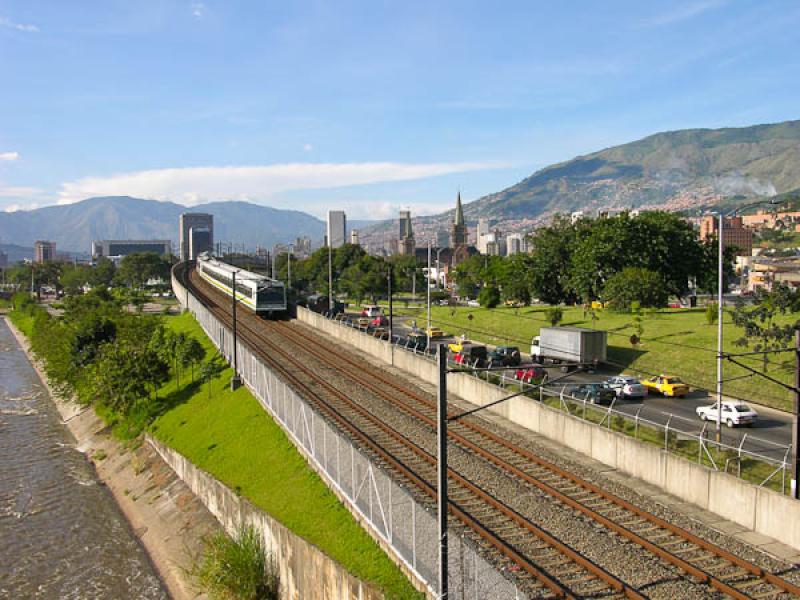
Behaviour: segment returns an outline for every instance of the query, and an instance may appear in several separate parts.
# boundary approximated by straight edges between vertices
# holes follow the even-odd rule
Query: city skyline
[[[0,106],[0,210],[22,209],[114,193],[192,204],[221,199],[243,199],[280,208],[298,207],[323,219],[328,205],[340,207],[353,218],[392,218],[401,205],[421,216],[448,209],[454,190],[461,186],[465,203],[515,183],[541,167],[660,131],[697,127],[740,126],[798,118],[793,100],[800,85],[792,45],[800,8],[792,2],[737,3],[711,0],[653,4],[618,2],[579,10],[511,2],[498,12],[477,6],[413,4],[372,10],[354,2],[332,10],[324,6],[245,7],[234,4],[164,1],[138,5],[67,6],[60,3],[26,3],[16,0],[0,5],[0,63],[6,79]]]

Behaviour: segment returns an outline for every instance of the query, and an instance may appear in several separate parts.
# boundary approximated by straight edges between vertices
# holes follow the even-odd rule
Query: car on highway
[[[531,384],[532,383],[538,383],[545,379],[547,374],[544,368],[541,365],[534,364],[530,365],[526,365],[515,370],[514,377],[516,380]]]
[[[518,366],[521,362],[521,355],[518,347],[512,346],[504,346],[498,346],[489,352],[488,358],[491,366]]]
[[[367,327],[370,325],[371,319],[370,317],[366,316],[360,316],[357,320],[357,325],[360,327]]]
[[[445,337],[446,333],[438,327],[432,327],[426,330],[426,335],[431,338]]]
[[[419,351],[424,351],[427,347],[427,337],[424,333],[418,332],[411,332],[407,337],[407,344],[409,348],[413,348]]]
[[[608,379],[606,383],[614,390],[618,398],[644,398],[647,394],[647,389],[637,378],[627,375],[620,375]]]
[[[381,310],[380,306],[374,305],[363,305],[360,315],[364,317],[374,318],[381,315]]]
[[[665,396],[674,397],[684,397],[688,394],[690,390],[689,386],[680,380],[680,378],[674,376],[658,375],[642,381],[642,384],[647,388],[648,392],[655,392],[660,393]]]
[[[756,411],[751,408],[746,404],[740,402],[724,401],[721,404],[721,422],[726,424],[727,427],[732,428],[738,426],[751,426],[758,420],[758,415]],[[717,403],[706,406],[701,406],[696,409],[696,413],[701,420],[708,421],[717,421]]]
[[[468,307],[480,307],[480,302],[477,300],[468,300],[466,304],[467,304]]]
[[[379,327],[388,326],[389,322],[388,318],[383,315],[378,315],[370,321],[370,325],[374,327]]]
[[[569,394],[578,399],[587,401],[592,404],[610,404],[617,396],[616,391],[604,382],[599,382],[595,383],[585,383],[576,385],[568,389]]]
[[[451,352],[455,354],[460,352],[463,348],[464,344],[469,344],[470,342],[465,339],[460,339],[448,344],[448,348]]]
[[[479,368],[485,368],[488,364],[488,352],[486,347],[481,345],[467,343],[463,343],[461,351],[455,354],[454,360],[457,364]]]

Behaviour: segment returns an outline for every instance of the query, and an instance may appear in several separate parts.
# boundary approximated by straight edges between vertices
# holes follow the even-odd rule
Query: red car
[[[369,324],[373,327],[377,327],[388,326],[389,323],[388,318],[382,315],[379,315],[373,319]]]
[[[527,383],[538,383],[547,376],[545,371],[540,365],[532,365],[516,369],[515,372],[515,379]]]

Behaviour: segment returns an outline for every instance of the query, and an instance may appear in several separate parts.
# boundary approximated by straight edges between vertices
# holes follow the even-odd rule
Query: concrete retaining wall
[[[253,526],[263,537],[266,546],[273,554],[279,569],[283,598],[291,599],[350,600],[354,599],[377,600],[384,597],[379,591],[351,575],[340,565],[311,544],[298,536],[244,499],[238,496],[229,488],[204,471],[198,468],[185,457],[173,449],[149,436],[147,441],[220,522],[229,534],[233,534],[243,525]]]
[[[517,424],[604,463],[620,471],[648,482],[671,494],[748,528],[800,550],[800,502],[772,490],[759,487],[728,474],[712,470],[633,438],[586,422],[527,397],[519,397],[487,409]],[[387,363],[393,364],[426,382],[435,385],[438,380],[436,365],[429,359],[401,349],[392,350],[388,342],[376,339],[302,308],[298,308],[298,319]],[[448,376],[448,391],[473,404],[481,406],[509,395],[507,391],[470,375],[452,374]]]

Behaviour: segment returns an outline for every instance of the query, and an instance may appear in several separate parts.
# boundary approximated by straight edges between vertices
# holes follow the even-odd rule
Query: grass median
[[[230,392],[231,369],[226,369],[209,384],[195,382],[178,389],[175,380],[166,384],[158,394],[166,398],[182,395],[182,401],[154,421],[149,428],[152,435],[181,453],[200,468],[210,473],[342,565],[352,574],[379,587],[388,598],[422,598],[403,574],[364,530],[306,462],[283,432],[245,387]],[[171,329],[188,333],[201,340],[210,355],[215,350],[191,314],[165,318],[164,323]]]

